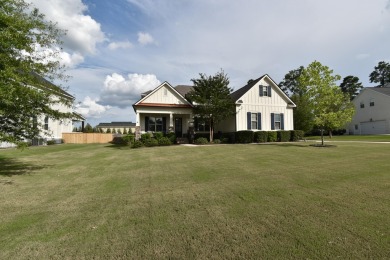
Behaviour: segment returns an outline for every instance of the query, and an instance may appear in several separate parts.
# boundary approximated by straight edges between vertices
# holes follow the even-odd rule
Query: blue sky
[[[48,19],[58,23],[58,27],[67,30],[63,48],[62,61],[71,77],[68,91],[76,97],[76,109],[85,116],[92,126],[101,122],[122,121],[135,121],[135,115],[131,105],[140,98],[140,93],[152,89],[162,82],[167,81],[172,85],[188,84],[201,73],[212,75],[222,69],[228,74],[232,88],[236,89],[243,86],[250,79],[268,74],[279,83],[287,72],[317,60],[343,77],[350,75],[358,76],[365,87],[373,86],[368,77],[380,60],[390,62],[390,0],[332,0],[324,1],[296,0],[292,1],[282,0],[117,0],[30,0]]]

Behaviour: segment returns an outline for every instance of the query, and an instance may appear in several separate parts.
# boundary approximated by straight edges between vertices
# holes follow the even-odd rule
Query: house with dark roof
[[[262,131],[293,130],[293,109],[296,105],[291,100],[268,75],[264,75],[257,79],[248,81],[248,84],[232,93],[231,97],[235,103],[235,116],[229,118],[215,126],[215,132],[233,132],[243,130]],[[193,105],[187,97],[187,94],[192,90],[192,86],[180,85],[173,87],[168,82],[164,82],[153,90],[145,92],[141,94],[141,99],[134,104],[133,107],[136,114],[136,129],[139,133],[152,132],[175,132],[177,137],[185,137],[190,127],[194,127],[195,132],[209,132],[207,123],[198,121],[196,117],[193,113]]]
[[[111,122],[109,123],[100,123],[95,127],[97,128],[103,132],[105,133],[109,128],[111,132],[116,132],[117,134],[119,130],[121,133],[127,132],[131,131],[133,133],[135,132],[135,128],[136,124],[132,122]]]
[[[361,135],[382,134],[390,134],[390,84],[388,84],[383,87],[368,87],[363,89],[352,101],[355,107],[355,113],[353,117],[351,122],[347,128],[349,134]]]

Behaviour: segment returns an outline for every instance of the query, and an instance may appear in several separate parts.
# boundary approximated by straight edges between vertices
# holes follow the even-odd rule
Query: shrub
[[[268,131],[267,134],[267,141],[270,142],[276,142],[277,140],[277,132],[275,131]]]
[[[162,138],[158,139],[158,144],[161,146],[168,146],[172,144],[172,143],[168,137],[160,137]]]
[[[143,146],[143,143],[141,141],[137,140],[133,142],[131,146],[131,148],[139,148]]]
[[[302,140],[304,136],[304,131],[300,130],[292,130],[291,133],[291,138],[290,140],[295,142],[296,141]]]
[[[49,140],[45,143],[48,145],[52,145],[56,144],[56,141],[54,140]]]
[[[158,140],[154,138],[149,138],[151,139],[145,139],[145,141],[143,141],[144,146],[149,147],[158,146],[159,144]]]
[[[172,144],[176,143],[176,136],[174,132],[168,132],[166,135],[166,136],[170,141]]]
[[[236,137],[235,139],[237,143],[252,143],[254,139],[254,133],[253,131],[249,131],[245,130],[246,131],[240,131],[236,132]]]
[[[122,137],[114,136],[112,141],[111,142],[111,143],[116,144],[125,144],[125,143]]]
[[[128,129],[124,128],[123,134],[126,134],[124,135],[128,134],[127,130]]]
[[[146,141],[147,140],[152,138],[152,135],[149,133],[143,133],[145,134],[141,134],[141,142],[145,143]]]
[[[122,134],[122,133],[121,129],[118,129],[117,132],[117,134]]]
[[[258,143],[263,143],[267,142],[268,132],[266,131],[258,131],[254,133],[254,141]]]
[[[207,139],[203,137],[198,137],[200,138],[195,139],[195,144],[204,145],[204,144],[208,144],[208,140]]]
[[[154,134],[153,132],[153,137],[158,140],[163,137],[164,137],[164,134],[161,132],[155,132]]]
[[[277,141],[280,142],[286,142],[290,141],[291,135],[290,131],[277,131]]]
[[[208,140],[208,142],[210,138],[210,134],[208,133],[196,133],[194,138],[195,140],[199,138],[204,138]]]
[[[106,131],[106,133],[111,133],[111,129],[109,127]]]
[[[213,142],[215,144],[220,144],[221,142],[221,140],[219,139],[214,139]]]
[[[122,136],[123,144],[130,145],[135,141],[135,135],[131,134],[127,134],[129,135]]]

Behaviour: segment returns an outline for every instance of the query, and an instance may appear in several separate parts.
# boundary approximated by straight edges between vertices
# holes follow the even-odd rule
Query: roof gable
[[[265,80],[269,81],[275,87],[273,88],[278,94],[278,95],[282,97],[286,102],[294,107],[296,106],[292,100],[284,93],[272,78],[267,75],[269,74],[266,74],[257,79],[248,81],[248,84],[230,94],[235,103],[236,102],[241,98],[250,90],[255,86],[257,86],[260,81]]]
[[[149,91],[142,93],[145,95],[141,99],[134,104],[134,106],[181,106],[192,107],[191,103],[180,93],[181,91],[184,95],[190,91],[190,89],[185,89],[183,85],[180,92],[171,86],[168,82],[165,81],[153,90],[149,92]]]

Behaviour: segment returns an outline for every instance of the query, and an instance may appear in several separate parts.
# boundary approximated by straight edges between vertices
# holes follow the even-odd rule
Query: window
[[[147,119],[146,117],[146,121],[147,127],[145,129],[146,131],[157,132],[163,132],[163,118],[161,117],[148,117]]]
[[[358,124],[355,124],[355,130],[358,130]]]
[[[364,108],[364,103],[360,103],[360,108]]]
[[[274,126],[275,130],[280,130],[281,128],[281,118],[280,114],[275,114],[274,119]]]
[[[195,131],[201,132],[205,132],[209,131],[210,127],[208,122],[203,121],[197,118],[195,118],[194,127],[195,125]]]
[[[247,129],[250,130],[261,130],[261,113],[255,113],[247,112]]]
[[[374,105],[374,100],[372,98],[370,101],[370,107],[374,106],[375,104]]]
[[[284,114],[280,113],[271,113],[271,130],[284,130]]]
[[[259,85],[259,95],[262,96],[271,97],[271,86],[267,86]]]
[[[47,115],[44,119],[44,130],[48,130],[49,128],[49,119]]]

